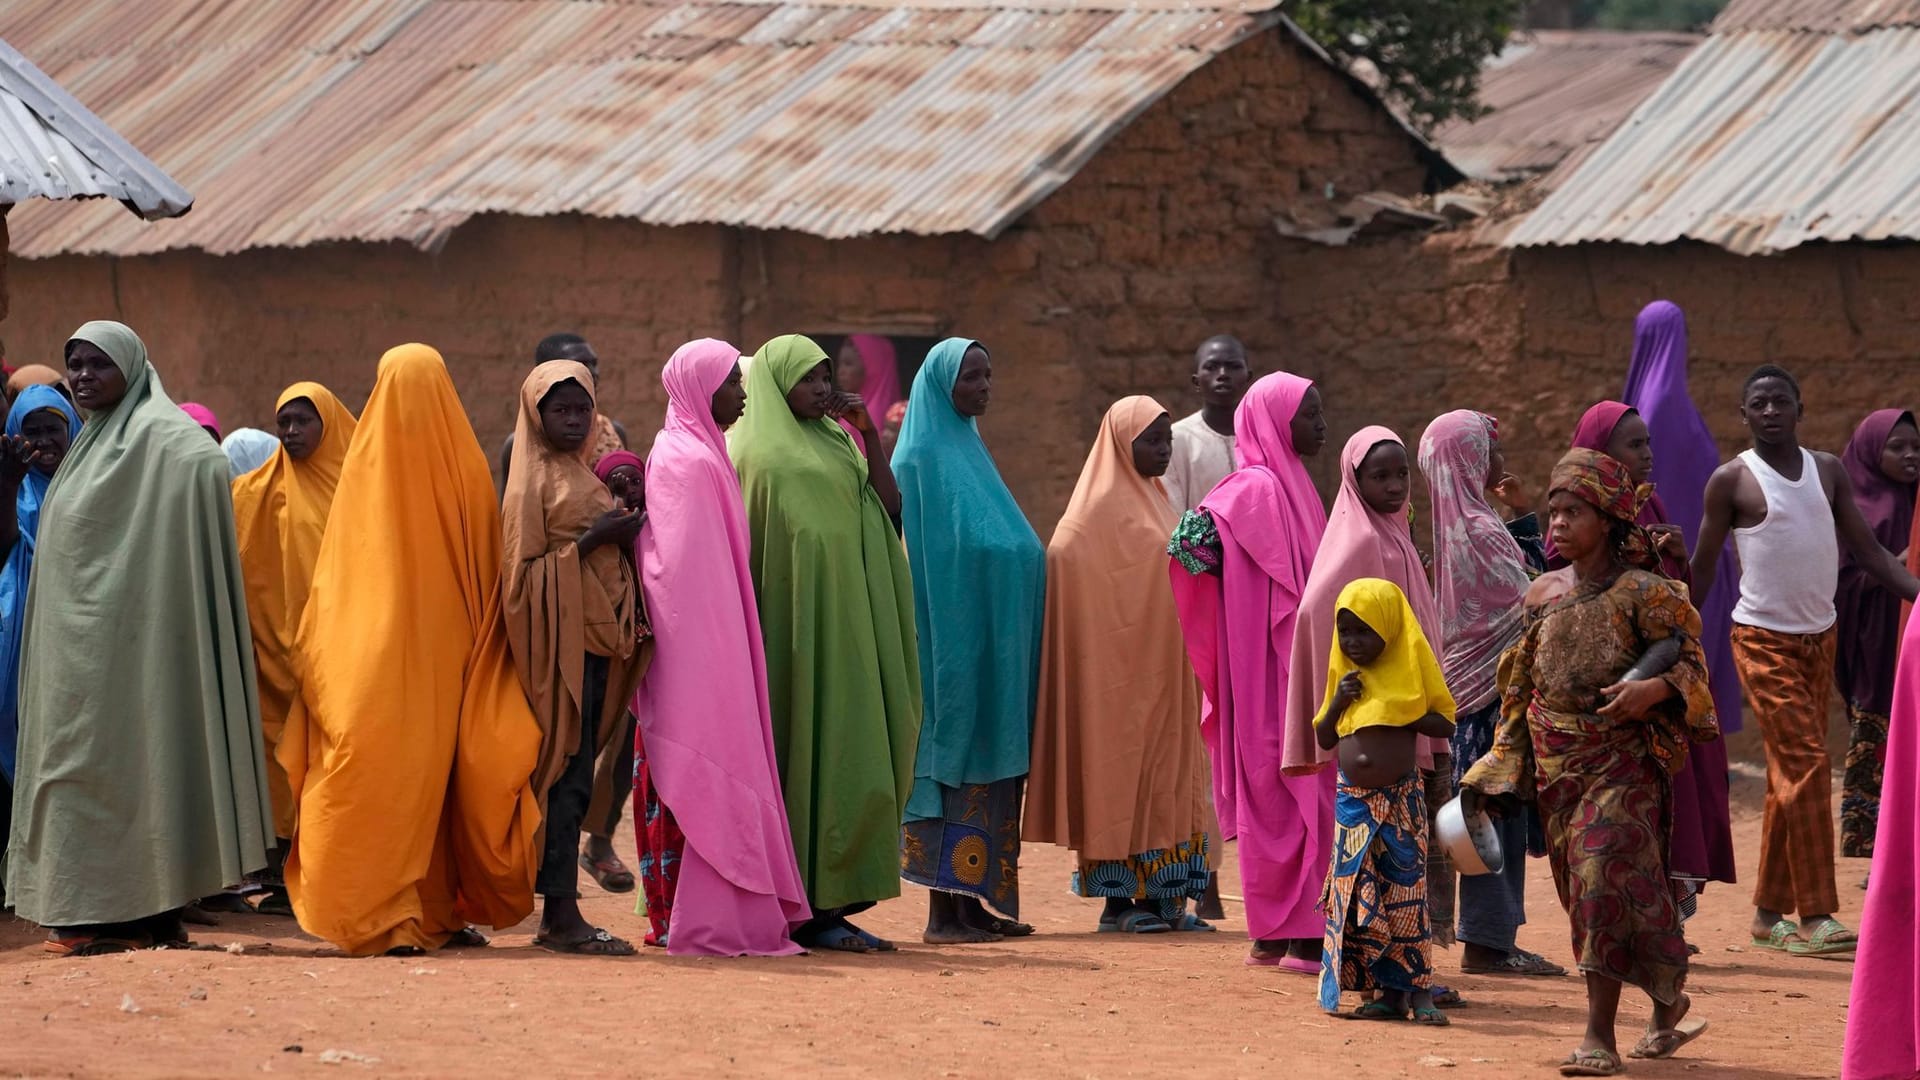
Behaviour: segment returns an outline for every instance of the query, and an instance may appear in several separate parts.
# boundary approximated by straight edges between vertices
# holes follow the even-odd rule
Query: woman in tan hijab
[[[632,955],[633,945],[589,924],[579,912],[578,857],[582,825],[592,796],[595,758],[621,724],[648,654],[639,644],[647,634],[630,554],[642,520],[641,512],[619,507],[579,453],[593,433],[596,414],[592,375],[578,362],[556,359],[537,366],[523,385],[502,514],[505,544],[503,573],[509,643],[519,675],[544,735],[533,784],[544,800],[544,849],[535,889],[546,899],[537,943],[556,952],[596,955]]]
[[[1168,578],[1166,548],[1177,519],[1160,480],[1171,459],[1171,417],[1148,396],[1123,398],[1108,410],[1069,504],[1048,545],[1045,623],[1024,838],[1075,848],[1080,860],[1071,887],[1080,896],[1105,898],[1101,932],[1153,933],[1213,928],[1185,909],[1187,899],[1201,897],[1210,879],[1208,856],[1214,826],[1208,795],[1205,751],[1199,731],[1200,691],[1188,660]]]

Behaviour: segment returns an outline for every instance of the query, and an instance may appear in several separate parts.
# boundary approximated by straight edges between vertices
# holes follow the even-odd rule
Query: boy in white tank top
[[[1705,595],[1713,584],[1717,558],[1731,530],[1743,571],[1732,637],[1736,667],[1763,734],[1768,761],[1767,787],[1752,943],[1802,956],[1853,952],[1857,937],[1831,916],[1837,908],[1830,760],[1826,740],[1833,674],[1835,605],[1840,543],[1887,589],[1910,600],[1920,591],[1920,583],[1878,543],[1856,507],[1847,475],[1836,456],[1801,448],[1796,426],[1803,413],[1798,384],[1788,372],[1771,364],[1756,368],[1743,387],[1741,410],[1753,447],[1716,470],[1706,487],[1704,515],[1692,563],[1694,595]],[[1799,925],[1784,916],[1797,912]]]

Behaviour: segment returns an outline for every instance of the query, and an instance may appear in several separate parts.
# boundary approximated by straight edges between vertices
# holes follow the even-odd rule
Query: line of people
[[[1658,1008],[1636,1054],[1664,1058],[1705,1028],[1686,1017],[1684,920],[1707,880],[1733,881],[1723,747],[1745,687],[1767,736],[1769,791],[1754,944],[1819,956],[1855,947],[1837,920],[1823,731],[1839,593],[1853,646],[1844,669],[1862,763],[1849,769],[1849,850],[1871,832],[1872,756],[1883,739],[1899,607],[1920,585],[1889,549],[1910,528],[1920,443],[1910,412],[1874,413],[1843,460],[1798,447],[1799,387],[1781,368],[1756,369],[1741,400],[1754,448],[1724,466],[1686,392],[1684,317],[1660,303],[1640,317],[1626,399],[1589,409],[1547,488],[1548,529],[1504,461],[1496,420],[1459,409],[1429,423],[1414,454],[1387,428],[1363,428],[1344,447],[1331,515],[1304,465],[1327,441],[1325,405],[1311,381],[1281,371],[1254,380],[1243,346],[1224,336],[1201,345],[1192,378],[1203,407],[1179,422],[1149,397],[1124,398],[1107,410],[1066,512],[1044,545],[1010,494],[975,424],[992,404],[992,356],[979,341],[942,341],[917,372],[895,445],[810,338],[777,337],[749,358],[722,341],[691,341],[665,364],[668,418],[644,461],[597,406],[591,350],[550,338],[524,384],[498,490],[441,357],[423,344],[390,350],[360,418],[317,383],[295,383],[277,401],[278,448],[243,474],[167,396],[131,329],[89,322],[66,345],[68,401],[43,385],[14,402],[0,466],[15,537],[0,588],[0,645],[19,651],[6,898],[64,954],[183,943],[189,906],[251,876],[307,930],[356,955],[486,944],[476,926],[514,926],[543,898],[538,944],[568,954],[629,955],[635,947],[581,915],[578,874],[624,871],[604,841],[631,786],[648,943],[705,955],[893,950],[852,919],[912,881],[931,890],[924,941],[967,945],[1033,933],[1018,917],[1021,840],[1074,848],[1073,891],[1104,900],[1103,933],[1203,932],[1223,840],[1236,840],[1251,944],[1246,963],[1314,974],[1330,1009],[1343,989],[1376,994],[1354,1016],[1441,1023],[1459,995],[1433,981],[1430,945],[1463,942],[1463,972],[1540,977],[1565,969],[1515,944],[1525,913],[1523,851],[1550,857],[1590,995],[1590,1026],[1568,1075],[1617,1071],[1611,1017],[1623,982],[1648,991]],[[1426,833],[1439,806],[1460,791],[1497,814],[1505,868],[1460,879]],[[1431,495],[1433,566],[1414,547],[1407,504],[1416,462]],[[1730,535],[1744,575],[1718,573]]]

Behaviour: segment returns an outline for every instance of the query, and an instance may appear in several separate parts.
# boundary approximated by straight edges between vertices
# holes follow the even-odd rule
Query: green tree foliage
[[[1518,24],[1525,0],[1301,0],[1287,9],[1289,16],[1336,58],[1351,65],[1362,62],[1376,70],[1387,95],[1400,105],[1417,127],[1427,131],[1453,118],[1471,119],[1485,113],[1477,98],[1480,69],[1485,59],[1500,51]]]
[[[1604,28],[1631,30],[1692,30],[1702,28],[1714,18],[1725,5],[1728,0],[1585,0],[1582,23]]]

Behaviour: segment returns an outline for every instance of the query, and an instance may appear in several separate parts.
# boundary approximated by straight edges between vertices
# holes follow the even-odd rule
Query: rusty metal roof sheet
[[[1519,181],[1548,173],[1606,139],[1702,39],[1698,35],[1659,32],[1539,31],[1518,36],[1483,68],[1478,100],[1493,111],[1476,121],[1449,123],[1434,134],[1435,141],[1454,164],[1474,178],[1498,182]]]
[[[140,217],[150,220],[178,216],[191,208],[194,197],[4,40],[0,40],[0,204],[18,204],[34,197],[57,200],[107,198],[118,201]]]
[[[31,257],[67,252],[133,254],[188,247],[219,253],[338,240],[400,240],[432,249],[470,216],[492,212],[532,215],[576,212],[672,225],[704,222],[791,229],[832,238],[882,232],[994,234],[1068,179],[1130,119],[1223,50],[1282,20],[1275,0],[1039,0],[1023,5],[980,0],[773,2],[767,0],[158,0],[12,0],[0,10],[0,31],[196,187],[202,207],[192,218],[143,231],[103,214],[15,214],[13,251]]]
[[[1855,32],[1901,27],[1920,27],[1920,0],[1733,0],[1714,21],[1710,29],[1715,33],[1749,30],[1793,30],[1828,33]]]
[[[1920,28],[1895,28],[1856,34],[1753,30],[1715,33],[1702,43],[1631,117],[1508,236],[1509,246],[1560,245],[1594,241],[1658,244],[1689,238],[1745,254],[1778,252],[1812,241],[1920,239]]]

